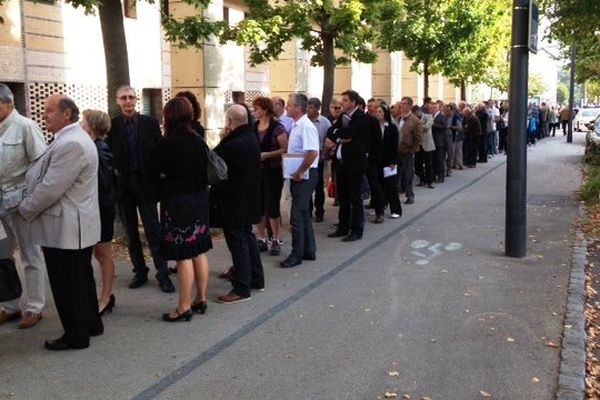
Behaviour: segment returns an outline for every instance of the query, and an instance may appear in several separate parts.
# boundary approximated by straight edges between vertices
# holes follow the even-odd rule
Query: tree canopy
[[[577,46],[576,79],[579,83],[590,79],[600,81],[600,1],[596,0],[544,0],[542,3],[544,12],[551,24],[547,33],[550,39],[558,41],[568,48],[572,45]]]

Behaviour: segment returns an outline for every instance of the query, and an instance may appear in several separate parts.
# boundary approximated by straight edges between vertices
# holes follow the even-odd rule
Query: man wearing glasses
[[[135,109],[137,101],[135,90],[129,86],[122,86],[117,90],[116,101],[122,114],[114,118],[106,141],[111,148],[114,159],[114,165],[119,174],[119,192],[118,211],[126,232],[129,254],[132,261],[135,275],[129,287],[133,289],[138,288],[146,283],[148,271],[144,258],[138,228],[138,211],[143,225],[145,234],[157,272],[156,276],[161,290],[167,293],[174,292],[174,287],[170,279],[166,261],[160,254],[160,228],[157,209],[157,187],[152,181],[149,174],[150,158],[154,147],[162,137],[158,121],[153,117],[139,114]]]

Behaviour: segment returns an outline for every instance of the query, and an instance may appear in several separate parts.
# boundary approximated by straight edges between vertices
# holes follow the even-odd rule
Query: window
[[[14,105],[17,110],[20,114],[25,116],[27,115],[26,110],[26,104],[25,87],[24,83],[16,82],[2,82],[7,85],[13,94],[14,98]]]

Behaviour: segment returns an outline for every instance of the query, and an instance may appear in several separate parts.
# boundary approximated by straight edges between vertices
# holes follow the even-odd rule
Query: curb
[[[584,312],[586,303],[585,286],[585,269],[587,258],[587,241],[582,231],[577,230],[572,253],[572,266],[570,274],[567,303],[562,342],[561,359],[559,368],[558,387],[555,400],[582,400],[586,398],[585,386],[586,368],[585,364],[586,358],[586,337]],[[584,205],[579,206],[579,218],[583,217],[586,209]]]

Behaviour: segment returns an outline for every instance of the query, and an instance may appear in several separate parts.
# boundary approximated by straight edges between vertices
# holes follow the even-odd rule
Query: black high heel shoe
[[[205,313],[207,309],[207,303],[206,301],[202,301],[202,302],[195,304],[194,303],[191,307],[191,310],[196,313],[202,314],[206,314]]]
[[[182,313],[181,314],[177,308],[175,311],[176,315],[175,317],[171,317],[170,313],[166,313],[162,316],[164,321],[171,322],[175,322],[184,320],[188,323],[190,321],[193,315],[193,313],[191,309],[189,309]]]
[[[108,313],[111,313],[116,303],[116,299],[114,295],[111,294],[109,300],[109,302],[100,310],[99,315],[102,316],[103,316]]]

